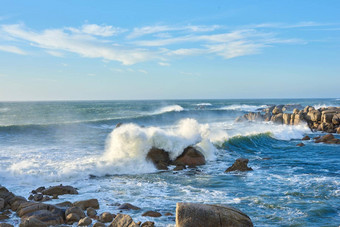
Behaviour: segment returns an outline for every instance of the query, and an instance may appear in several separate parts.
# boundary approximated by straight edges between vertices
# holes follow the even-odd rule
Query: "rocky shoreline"
[[[340,134],[340,107],[324,107],[317,109],[311,106],[301,107],[303,106],[299,105],[274,105],[267,108],[260,109],[256,112],[250,112],[236,118],[235,122],[254,121],[262,121],[267,122],[271,121],[277,124],[292,125],[307,124],[313,133],[314,132],[319,131],[329,133],[336,133]]]
[[[100,206],[97,199],[91,199],[73,202],[65,202],[53,205],[44,202],[54,199],[58,199],[59,196],[69,194],[76,196],[78,193],[77,189],[70,186],[53,186],[48,188],[40,187],[31,192],[30,201],[21,196],[17,196],[6,188],[0,185],[0,227],[13,227],[12,224],[6,223],[13,214],[20,217],[20,224],[16,225],[22,227],[39,227],[77,225],[77,226],[110,227],[152,227],[156,224],[152,221],[147,221],[143,223],[134,221],[128,214],[122,212],[129,210],[142,210],[140,208],[128,203],[119,205],[120,213],[116,214],[110,212],[96,213]],[[212,227],[233,226],[253,226],[251,220],[246,214],[235,208],[226,206],[191,203],[177,203],[176,214],[176,227],[203,226]],[[154,218],[162,216],[158,211],[146,211],[141,215]],[[173,213],[165,213],[164,216],[173,216]]]

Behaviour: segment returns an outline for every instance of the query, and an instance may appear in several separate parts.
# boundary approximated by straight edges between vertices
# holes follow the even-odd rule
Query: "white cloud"
[[[53,56],[58,57],[62,57],[65,55],[63,53],[56,51],[50,50],[46,50],[46,54],[47,53]]]
[[[146,70],[140,69],[138,71],[144,74],[148,74],[148,72]]]
[[[170,66],[170,64],[166,62],[159,62],[158,64],[161,66]]]
[[[26,55],[27,53],[19,48],[15,46],[9,45],[0,45],[0,51],[3,51],[17,54],[22,55]]]
[[[126,29],[122,29],[117,27],[102,25],[102,26],[95,24],[85,24],[80,29],[69,27],[65,29],[67,29],[75,33],[80,33],[98,36],[109,37],[127,31]]]
[[[104,41],[99,40],[92,36],[77,34],[71,34],[62,29],[48,29],[41,32],[34,32],[27,29],[21,25],[15,24],[13,25],[4,25],[0,28],[9,35],[15,38],[27,41],[33,45],[51,51],[65,51],[75,53],[87,58],[102,58],[108,60],[119,61],[125,65],[129,65],[152,59],[154,56],[152,52],[141,48],[123,48],[114,46]]]

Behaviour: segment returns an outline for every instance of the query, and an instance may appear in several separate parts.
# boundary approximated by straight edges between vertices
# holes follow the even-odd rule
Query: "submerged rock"
[[[42,191],[43,196],[44,195],[48,195],[52,196],[56,195],[73,194],[78,194],[78,192],[75,188],[71,186],[66,186],[60,185],[58,186],[53,186],[46,189]]]
[[[316,140],[315,139],[315,143],[319,143],[322,142],[328,144],[340,144],[340,139],[335,138],[332,134],[327,134]]]
[[[119,209],[123,209],[130,210],[130,209],[134,210],[138,210],[142,209],[129,203],[125,203],[121,205],[117,208]]]
[[[185,148],[183,152],[180,156],[178,156],[174,162],[175,165],[184,165],[193,166],[204,165],[205,163],[205,158],[203,154],[199,151],[193,147],[189,146],[190,147]]]
[[[161,217],[162,216],[159,212],[151,211],[146,211],[146,212],[142,214],[142,216],[157,217]]]
[[[307,135],[303,137],[302,140],[310,140],[311,138]]]
[[[304,143],[300,143],[295,146],[302,147],[306,145]]]
[[[248,159],[244,158],[238,158],[231,167],[230,167],[224,172],[239,171],[252,171],[253,169],[247,166],[247,165],[249,161]]]
[[[198,226],[211,227],[252,227],[253,223],[249,217],[238,209],[228,206],[211,205],[207,204],[185,203],[177,203],[176,210],[176,227],[194,227]]]

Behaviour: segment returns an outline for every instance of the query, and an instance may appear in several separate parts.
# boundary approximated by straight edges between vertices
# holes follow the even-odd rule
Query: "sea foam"
[[[169,112],[179,112],[184,110],[184,108],[182,106],[178,105],[169,105],[171,106],[166,106],[159,109],[154,112],[153,114],[161,114]]]

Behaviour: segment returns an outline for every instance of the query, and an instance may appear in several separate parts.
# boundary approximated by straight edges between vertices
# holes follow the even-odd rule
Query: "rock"
[[[263,119],[263,117],[260,112],[249,112],[249,113],[244,115],[245,118],[249,121],[262,121]]]
[[[294,110],[293,108],[293,114],[298,114],[299,113],[299,109],[295,108]]]
[[[5,205],[5,200],[2,198],[0,198],[0,210],[4,209]]]
[[[130,210],[130,209],[134,210],[138,210],[142,209],[129,203],[125,203],[121,205],[117,208],[119,209],[123,209]]]
[[[78,223],[78,226],[87,226],[91,225],[92,221],[92,219],[88,217],[86,217],[81,219],[80,219]]]
[[[321,113],[317,110],[313,110],[309,112],[308,111],[306,118],[311,121],[316,122],[320,121],[321,119]]]
[[[338,127],[336,131],[337,134],[340,134],[340,127]]]
[[[40,221],[47,225],[59,225],[64,223],[64,211],[53,205],[40,203],[29,202],[25,202],[20,204],[16,212],[18,216],[22,218],[23,219],[30,219],[35,220],[35,219]]]
[[[52,197],[52,199],[59,199],[58,195],[56,194],[55,193]]]
[[[324,123],[324,122],[320,124],[319,124],[317,128],[317,131],[321,131],[331,133],[335,132],[334,125],[329,123]]]
[[[177,165],[173,170],[175,171],[179,171],[185,169],[186,169],[185,165]]]
[[[300,143],[295,146],[302,147],[306,145],[304,143]]]
[[[120,122],[116,124],[115,128],[118,128],[122,126],[123,124],[124,123]]]
[[[83,210],[85,210],[90,207],[94,208],[95,209],[99,209],[99,203],[97,199],[90,199],[88,200],[78,201],[73,203],[73,205],[79,207]]]
[[[281,108],[278,106],[277,106],[273,109],[272,114],[274,115],[282,113],[282,108]]]
[[[9,219],[9,216],[4,214],[0,214],[0,221],[7,219]]]
[[[103,223],[112,222],[112,221],[115,217],[116,216],[108,212],[105,212],[103,213],[99,216],[98,220]]]
[[[32,217],[21,220],[20,227],[47,227],[48,225],[41,221],[35,218],[30,218]]]
[[[159,212],[151,211],[146,211],[146,212],[142,214],[142,216],[157,217],[161,217],[162,216]]]
[[[6,223],[0,223],[0,227],[15,227],[13,225]]]
[[[169,165],[171,164],[171,159],[170,161],[169,153],[163,150],[164,149],[159,149],[155,147],[152,147],[149,151],[147,155],[146,160],[148,160],[152,162],[158,170],[167,170]]]
[[[76,222],[80,222],[79,221],[81,218],[75,213],[68,213],[70,214],[66,215],[66,223],[68,224],[72,224]]]
[[[291,111],[295,109],[302,109],[303,107],[299,104],[287,104],[281,109],[284,111]]]
[[[235,208],[227,206],[211,205],[206,204],[186,203],[177,203],[176,212],[176,227],[193,227],[197,226],[212,227],[252,227],[253,224],[250,218],[245,214],[239,210]]]
[[[248,119],[244,116],[246,115],[244,115],[237,117],[235,120],[235,122],[243,122],[247,120]]]
[[[283,124],[289,125],[291,120],[291,114],[287,113],[284,113],[283,116]]]
[[[332,119],[332,123],[335,125],[340,125],[340,113],[338,113],[334,115]]]
[[[189,146],[190,147],[185,148],[182,154],[178,157],[176,159],[174,162],[174,164],[179,165],[186,165],[193,166],[204,165],[205,163],[205,158],[203,154],[199,151],[193,147]]]
[[[46,189],[42,191],[42,194],[45,195],[49,195],[51,196],[56,195],[73,194],[78,194],[78,191],[74,188],[71,186],[65,186],[59,185],[61,186],[53,186]]]
[[[4,208],[8,207],[6,206],[11,206],[11,204],[9,202],[11,199],[15,197],[16,196],[12,193],[8,191],[8,189],[2,186],[0,186],[0,199],[1,197],[4,201]]]
[[[139,227],[139,225],[137,225],[129,215],[125,214],[117,214],[116,218],[115,218],[109,226],[110,227]]]
[[[46,189],[43,185],[42,187],[37,188],[37,189],[32,191],[32,193],[35,194],[40,193]],[[35,190],[35,193],[33,193],[34,192]]]
[[[43,194],[35,194],[33,198],[34,201],[41,201],[43,198]]]
[[[326,111],[322,111],[321,120],[322,123],[332,123],[333,116],[336,114],[333,112]]]
[[[154,227],[155,225],[155,223],[150,221],[148,221],[144,222],[141,226],[142,227]]]
[[[173,214],[169,212],[168,212],[163,215],[165,216],[173,216]]]
[[[277,113],[279,114],[274,115],[271,117],[271,121],[278,124],[283,124],[283,114],[281,113]]]
[[[296,125],[297,125],[303,122],[304,120],[302,113],[297,113],[299,114],[295,114],[294,117],[293,124]]]
[[[303,137],[302,140],[310,140],[311,138],[307,135]]]
[[[315,143],[319,143],[322,142],[328,144],[340,144],[340,139],[335,138],[332,134],[327,134],[316,140],[315,139]]]
[[[231,167],[230,167],[224,172],[239,171],[252,171],[253,169],[247,166],[247,165],[249,161],[248,159],[244,158],[238,158]]]
[[[59,207],[67,208],[68,207],[72,207],[73,205],[71,202],[67,201],[64,202],[56,204],[55,205]]]
[[[29,201],[30,199],[30,201],[34,199],[34,195],[31,194],[28,198]]]
[[[88,207],[86,211],[87,215],[88,216],[92,218],[94,218],[97,214],[97,212],[94,208],[90,207],[89,208]]]
[[[73,213],[78,215],[80,217],[78,218],[83,218],[85,217],[85,213],[83,211],[80,207],[72,207],[68,208],[65,212],[65,214],[66,218],[69,214]],[[80,219],[76,220],[79,221],[79,220]]]
[[[96,222],[93,226],[94,227],[106,227],[106,225],[100,222]]]

